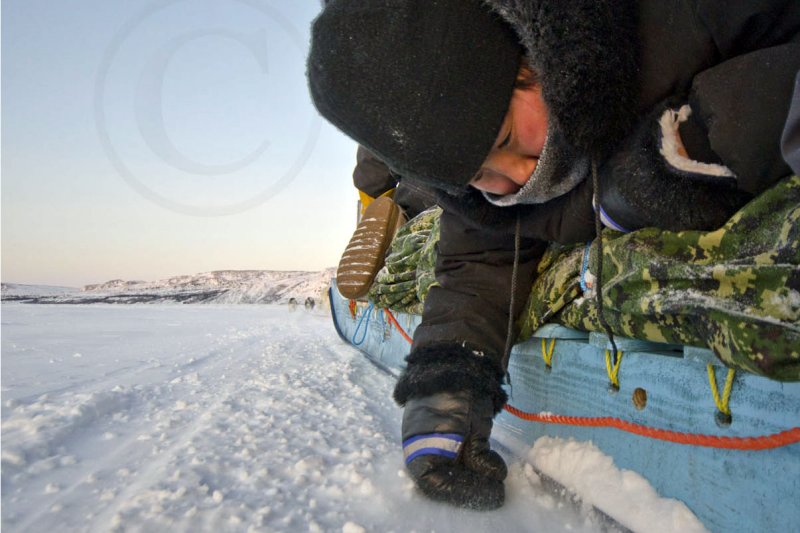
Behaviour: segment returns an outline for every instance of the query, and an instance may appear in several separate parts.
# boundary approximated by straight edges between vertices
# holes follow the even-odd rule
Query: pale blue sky
[[[319,269],[335,265],[354,227],[356,198],[351,179],[356,145],[318,117],[309,100],[304,74],[310,22],[320,9],[319,0],[161,0],[154,2],[124,2],[120,0],[5,0],[2,4],[2,278],[4,282],[77,285],[114,279],[151,279],[218,269]]]

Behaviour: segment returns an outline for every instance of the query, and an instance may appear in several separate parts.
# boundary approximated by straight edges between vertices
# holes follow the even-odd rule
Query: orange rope
[[[613,417],[580,417],[524,412],[506,403],[503,409],[514,416],[527,421],[544,423],[591,427],[609,427],[646,437],[681,444],[723,449],[744,450],[764,450],[782,447],[800,442],[800,427],[795,427],[775,434],[753,437],[729,437],[686,433],[656,428],[652,428]],[[387,316],[406,340],[412,344],[412,339],[403,329],[390,311],[386,309]]]
[[[652,428],[611,417],[577,417],[524,412],[507,404],[503,407],[507,412],[524,420],[534,422],[594,427],[610,427],[642,436],[675,443],[715,448],[741,450],[764,450],[776,448],[800,442],[800,426],[776,434],[754,437],[728,437],[685,433],[662,429]]]
[[[407,341],[411,344],[413,344],[412,338],[405,332],[389,309],[384,309],[384,310],[390,323],[394,325],[400,333],[405,339]]]

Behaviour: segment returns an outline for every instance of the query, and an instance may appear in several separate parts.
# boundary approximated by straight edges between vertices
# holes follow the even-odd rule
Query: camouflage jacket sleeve
[[[441,215],[441,235],[436,263],[436,278],[438,285],[431,288],[425,302],[422,324],[415,331],[413,350],[434,344],[451,343],[465,344],[473,349],[485,352],[501,368],[505,348],[509,309],[512,287],[516,288],[514,318],[518,317],[527,300],[537,264],[544,250],[544,241],[521,239],[520,255],[516,283],[512,283],[514,256],[514,234],[491,233],[466,224],[458,215],[445,211]],[[518,330],[514,327],[514,337]]]

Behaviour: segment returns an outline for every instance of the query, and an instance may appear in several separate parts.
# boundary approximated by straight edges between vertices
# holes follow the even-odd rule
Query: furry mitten
[[[444,344],[415,350],[407,359],[408,367],[398,382],[394,398],[405,407],[402,428],[403,447],[407,469],[422,493],[434,500],[477,510],[497,509],[504,504],[504,480],[507,473],[506,465],[498,454],[490,449],[488,440],[492,429],[492,419],[502,407],[507,397],[501,386],[502,374],[490,357],[460,345]]]
[[[421,492],[431,499],[478,510],[488,510],[500,507],[504,502],[504,480],[507,473],[506,465],[501,457],[490,449],[488,441],[492,426],[492,412],[490,399],[486,398],[473,399],[468,392],[455,393],[443,393],[411,399],[406,403],[403,420],[403,444],[405,459],[408,470]]]

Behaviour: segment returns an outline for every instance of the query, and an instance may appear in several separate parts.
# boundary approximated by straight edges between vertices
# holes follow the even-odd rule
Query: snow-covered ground
[[[598,531],[595,515],[577,510],[545,491],[531,465],[555,468],[557,457],[565,457],[569,446],[547,441],[526,455],[506,456],[510,464],[506,506],[497,512],[477,513],[434,504],[421,497],[403,472],[399,436],[400,411],[389,398],[394,381],[337,337],[325,311],[290,310],[285,306],[149,305],[115,306],[3,304],[2,311],[2,531],[383,531]],[[643,513],[661,512],[657,494]],[[601,491],[623,490],[624,480],[611,487],[606,479]]]

